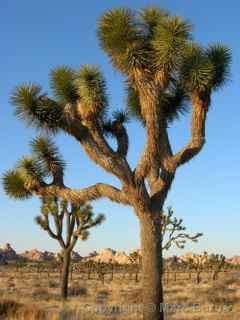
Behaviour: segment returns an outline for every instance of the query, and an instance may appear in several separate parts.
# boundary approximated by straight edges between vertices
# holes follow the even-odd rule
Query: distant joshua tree
[[[68,289],[69,269],[71,258],[71,254],[76,244],[78,239],[85,240],[88,238],[90,229],[102,223],[104,219],[104,214],[99,214],[95,217],[91,205],[80,201],[72,203],[54,196],[44,195],[40,198],[42,203],[41,210],[41,214],[35,218],[36,223],[44,230],[48,233],[51,238],[57,240],[62,248],[61,257],[63,266],[61,274],[61,295],[64,300],[68,295]],[[23,158],[17,165],[14,172],[8,174],[9,179],[6,188],[9,194],[13,194],[19,198],[27,198],[36,194],[34,191],[34,186],[40,178],[43,185],[45,180],[57,172],[61,172],[61,180],[63,176],[65,165],[55,144],[48,138],[40,136],[32,141],[31,145],[32,151],[32,156]],[[15,178],[18,173],[24,178],[24,187],[20,180]],[[32,193],[25,193],[25,187],[31,185]],[[56,182],[57,176],[55,176],[55,180],[51,184],[54,186]]]
[[[209,265],[209,257],[207,252],[205,251],[204,250],[203,254],[198,254],[200,255],[194,254],[193,253],[192,257],[189,257],[185,262],[190,268],[195,270],[196,272],[197,278],[196,280],[198,285],[201,281],[201,274]]]
[[[127,97],[127,105],[131,114],[136,115],[146,130],[146,142],[141,156],[135,168],[131,167],[127,158],[129,146],[128,134],[125,125],[128,119],[125,112],[114,113],[108,120],[106,111],[108,104],[105,81],[97,66],[83,65],[78,71],[65,66],[54,69],[50,77],[50,83],[53,90],[53,96],[46,95],[38,84],[21,85],[17,87],[12,96],[12,101],[16,108],[16,114],[33,126],[56,133],[62,131],[77,140],[92,161],[119,180],[120,189],[105,183],[97,183],[82,189],[71,189],[63,184],[61,171],[54,171],[55,185],[43,183],[40,176],[31,184],[26,183],[26,176],[19,172],[9,172],[5,177],[5,189],[13,178],[19,183],[12,195],[18,195],[20,187],[20,196],[26,196],[33,191],[40,195],[55,195],[71,202],[89,201],[106,197],[112,201],[131,206],[140,222],[143,277],[143,320],[164,320],[164,311],[159,307],[163,301],[162,278],[163,267],[162,262],[162,241],[161,228],[163,207],[178,168],[190,161],[200,152],[205,142],[205,124],[213,92],[224,85],[229,73],[231,56],[228,48],[224,45],[214,44],[203,48],[193,40],[191,23],[178,16],[173,16],[158,7],[148,7],[136,13],[129,9],[119,8],[107,11],[100,19],[97,32],[100,44],[109,57],[112,64],[125,78]],[[190,141],[176,152],[172,148],[168,133],[168,129],[184,112],[189,105],[192,112]],[[110,136],[116,140],[116,148],[109,143]],[[133,138],[135,143],[139,140],[136,132]]]
[[[211,254],[209,257],[209,264],[212,270],[213,270],[212,279],[214,281],[218,279],[218,276],[219,274],[226,265],[226,257],[224,255],[220,254]]]

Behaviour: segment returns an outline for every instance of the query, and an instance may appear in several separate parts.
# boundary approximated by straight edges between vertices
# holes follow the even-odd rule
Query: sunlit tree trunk
[[[163,307],[163,291],[162,282],[163,268],[162,249],[161,228],[160,219],[152,219],[148,214],[144,214],[142,218],[140,218],[141,232],[142,265],[142,273],[143,303],[143,320],[164,320]]]
[[[63,300],[66,300],[68,296],[68,290],[69,274],[69,270],[71,258],[71,251],[69,250],[65,250],[63,254],[63,265],[61,277],[61,296]]]

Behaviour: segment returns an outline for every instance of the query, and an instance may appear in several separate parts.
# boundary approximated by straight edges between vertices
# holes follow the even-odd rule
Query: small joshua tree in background
[[[142,258],[140,250],[134,250],[136,251],[132,251],[129,255],[128,257],[131,263],[134,264],[141,264],[142,260],[141,262]]]
[[[62,249],[61,255],[63,266],[61,278],[61,295],[64,300],[68,295],[68,287],[69,269],[72,251],[78,239],[85,240],[89,237],[89,229],[102,223],[105,215],[99,214],[95,217],[91,205],[86,202],[69,202],[58,197],[49,194],[40,196],[42,203],[40,215],[36,217],[36,223],[44,230],[48,233],[50,237],[58,241]],[[7,172],[4,185],[5,189],[13,198],[20,199],[27,199],[36,194],[35,189],[40,180],[43,185],[46,179],[52,176],[53,178],[52,186],[56,186],[57,183],[63,183],[65,164],[60,155],[57,146],[48,138],[40,136],[31,142],[32,153],[31,157],[23,157],[17,164],[15,169]],[[32,192],[26,192],[26,186],[31,186]]]
[[[200,275],[209,265],[209,256],[207,252],[206,251],[202,253],[204,254],[195,255],[197,254],[192,255],[192,257],[189,257],[185,262],[190,268],[195,270],[197,274],[197,283],[198,285],[201,281]]]
[[[162,246],[162,250],[168,250],[170,249],[172,245],[176,245],[179,249],[184,249],[185,245],[188,240],[195,242],[197,242],[199,238],[203,235],[202,233],[198,233],[192,236],[190,234],[186,233],[186,228],[183,224],[183,220],[182,219],[178,219],[175,217],[173,217],[173,212],[172,208],[168,208],[168,212],[166,214],[162,212],[162,231],[161,229],[163,242]]]
[[[66,299],[68,295],[68,289],[69,269],[71,258],[71,254],[76,244],[78,239],[85,241],[89,235],[89,229],[97,225],[101,224],[104,219],[104,215],[100,214],[95,217],[90,204],[80,204],[78,205],[69,203],[65,200],[60,200],[55,197],[47,197],[42,199],[41,215],[37,216],[35,220],[38,225],[49,234],[50,237],[58,241],[62,249],[61,256],[63,266],[61,276],[61,295],[63,299]],[[51,217],[54,222],[54,231],[51,226],[50,221]],[[64,237],[64,228],[65,230],[65,240]]]
[[[209,257],[209,264],[212,270],[213,270],[213,274],[212,277],[213,281],[217,280],[218,279],[218,275],[225,266],[226,264],[226,257],[224,255],[216,254],[211,254]]]

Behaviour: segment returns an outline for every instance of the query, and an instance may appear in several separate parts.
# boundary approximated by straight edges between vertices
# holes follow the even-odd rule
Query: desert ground
[[[90,281],[86,274],[74,272],[70,281],[69,298],[64,304],[59,297],[59,272],[37,272],[22,270],[7,266],[0,266],[0,319],[19,320],[52,320],[65,319],[72,320],[76,319],[85,320],[101,319],[118,320],[134,320],[141,319],[141,275],[138,281],[134,277],[127,274],[117,274],[111,281],[110,277],[105,277],[105,281],[99,280],[94,274]],[[196,283],[194,276],[189,279],[178,277],[177,281],[173,277],[163,283],[166,295],[165,306],[167,320],[199,320],[203,319],[216,320],[239,320],[240,314],[240,277],[237,271],[225,274],[221,274],[215,282],[203,275],[200,285]]]

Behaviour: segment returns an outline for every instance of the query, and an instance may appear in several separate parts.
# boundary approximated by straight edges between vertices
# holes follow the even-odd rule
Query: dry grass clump
[[[35,289],[32,293],[32,295],[31,295],[33,299],[38,300],[43,300],[48,301],[52,299],[53,297],[53,295],[49,293],[50,292],[46,289],[40,287],[40,288]]]
[[[3,299],[5,300],[0,300],[0,317],[6,317],[17,312],[18,308],[19,310],[23,305],[13,300],[7,300]]]
[[[98,303],[103,304],[101,303],[106,303],[110,295],[109,291],[105,290],[101,290],[97,292],[96,301]]]
[[[69,288],[69,296],[87,296],[88,292],[86,288],[75,284]]]
[[[9,316],[9,320],[48,320],[52,319],[53,320],[52,316],[47,313],[46,311],[33,307],[24,306],[18,310],[13,314]],[[55,319],[57,320],[56,316]]]
[[[135,288],[137,289],[132,288],[128,290],[122,290],[121,295],[122,300],[128,303],[129,304],[141,304],[142,302],[142,292],[141,288]]]
[[[53,280],[49,280],[48,285],[49,288],[59,288],[59,283]]]
[[[205,300],[206,301],[211,304],[218,305],[233,305],[238,302],[239,299],[236,294],[236,290],[231,288],[230,287],[226,285],[226,281],[219,281],[221,282],[216,282],[212,287],[205,289],[202,293],[202,295]]]

